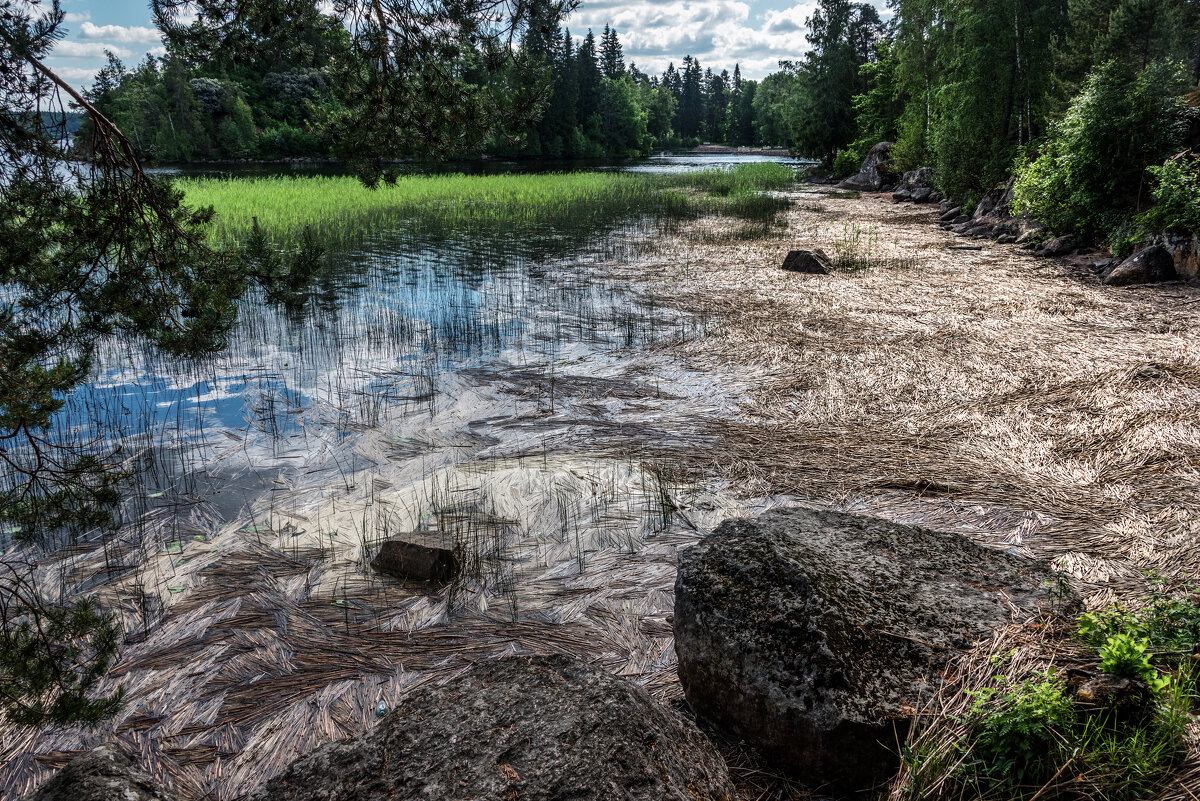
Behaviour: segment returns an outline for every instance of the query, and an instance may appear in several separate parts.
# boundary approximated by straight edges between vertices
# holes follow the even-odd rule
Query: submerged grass
[[[369,190],[353,177],[200,178],[180,181],[190,204],[213,207],[218,212],[210,234],[216,242],[233,242],[247,235],[256,219],[264,232],[274,241],[297,241],[307,227],[322,242],[335,245],[353,242],[369,227],[404,224],[425,235],[546,225],[595,228],[630,216],[649,215],[666,219],[714,213],[750,218],[773,217],[788,201],[757,195],[760,191],[790,186],[796,176],[791,168],[773,163],[739,165],[736,169],[676,174],[656,174],[621,172],[487,175],[419,175],[402,177],[393,184]]]

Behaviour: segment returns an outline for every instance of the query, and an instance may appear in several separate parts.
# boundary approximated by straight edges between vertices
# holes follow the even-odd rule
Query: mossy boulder
[[[680,677],[689,703],[699,716],[755,746],[774,767],[809,784],[847,793],[863,790],[887,779],[898,766],[898,744],[903,742],[912,718],[938,687],[940,671],[953,656],[991,637],[994,630],[1017,618],[1035,614],[1060,582],[1043,563],[975,544],[961,535],[835,512],[797,508],[772,511],[758,518],[729,520],[680,557],[673,624]],[[1065,610],[1078,602],[1069,591]]]

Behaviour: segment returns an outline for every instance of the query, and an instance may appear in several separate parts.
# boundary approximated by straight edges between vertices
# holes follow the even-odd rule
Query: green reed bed
[[[733,169],[667,175],[622,172],[480,175],[423,175],[402,177],[392,184],[368,190],[354,177],[272,177],[239,179],[217,178],[188,179],[180,182],[190,205],[214,207],[217,213],[211,234],[216,242],[230,242],[245,236],[256,218],[264,233],[275,241],[296,241],[307,227],[319,240],[329,244],[349,243],[371,228],[403,224],[426,236],[444,233],[551,225],[594,228],[636,215],[669,219],[714,212],[746,217],[775,214],[786,202],[756,194],[763,190],[784,188],[795,179],[793,169],[776,163],[746,164]]]

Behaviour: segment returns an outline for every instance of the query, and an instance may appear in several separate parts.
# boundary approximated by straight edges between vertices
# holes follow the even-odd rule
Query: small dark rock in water
[[[371,564],[375,571],[387,574],[404,581],[443,583],[452,580],[458,573],[460,565],[459,549],[453,537],[431,532],[414,532],[392,539],[386,540]]]
[[[130,756],[115,745],[105,744],[75,758],[32,793],[25,797],[25,801],[164,801],[165,797],[155,780],[133,762]]]
[[[812,250],[792,250],[786,256],[782,266],[783,270],[815,274],[827,274],[834,268],[831,261],[821,248]]]
[[[522,801],[732,801],[734,793],[724,760],[696,726],[634,684],[563,656],[509,658],[476,664],[446,685],[425,684],[408,695],[371,731],[347,741],[327,745],[299,759],[251,794],[251,801]]]
[[[958,652],[988,638],[1017,612],[1023,615],[1037,611],[1055,574],[1042,563],[976,545],[962,536],[841,513],[798,508],[774,510],[754,520],[731,519],[680,557],[673,624],[680,677],[687,699],[697,714],[755,746],[774,767],[809,784],[848,793],[870,788],[891,775],[900,763],[896,743],[903,742],[912,718],[937,688],[939,671]]]
[[[1052,238],[1044,244],[1038,254],[1045,257],[1053,257],[1065,255],[1076,249],[1077,244],[1073,238],[1068,235]]]
[[[1137,252],[1118,264],[1110,266],[1100,275],[1104,284],[1114,286],[1149,283],[1176,280],[1178,276],[1175,269],[1174,260],[1169,251],[1161,245],[1155,245]]]

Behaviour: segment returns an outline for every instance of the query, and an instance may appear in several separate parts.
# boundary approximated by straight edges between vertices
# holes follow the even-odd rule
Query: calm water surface
[[[111,341],[101,348],[93,381],[70,398],[61,422],[79,442],[104,442],[143,464],[140,510],[177,499],[206,498],[224,519],[242,510],[263,489],[231,478],[230,460],[220,458],[235,442],[257,472],[288,469],[287,459],[330,441],[345,444],[399,408],[409,415],[432,415],[460,389],[465,375],[511,377],[520,369],[530,392],[551,396],[556,365],[637,352],[662,341],[693,335],[705,322],[656,308],[595,268],[596,262],[624,253],[632,256],[653,228],[644,221],[631,221],[603,231],[530,228],[464,241],[421,242],[399,231],[380,231],[357,250],[334,257],[314,297],[301,309],[286,310],[253,296],[246,301],[226,351],[212,359],[191,363],[172,362],[130,341]],[[586,167],[677,173],[761,161],[798,163],[779,157],[687,154],[658,156],[635,163]],[[230,174],[264,174],[264,164],[219,168]],[[531,165],[488,162],[480,170],[528,169]],[[302,164],[285,168],[289,174],[307,174],[327,167]]]

